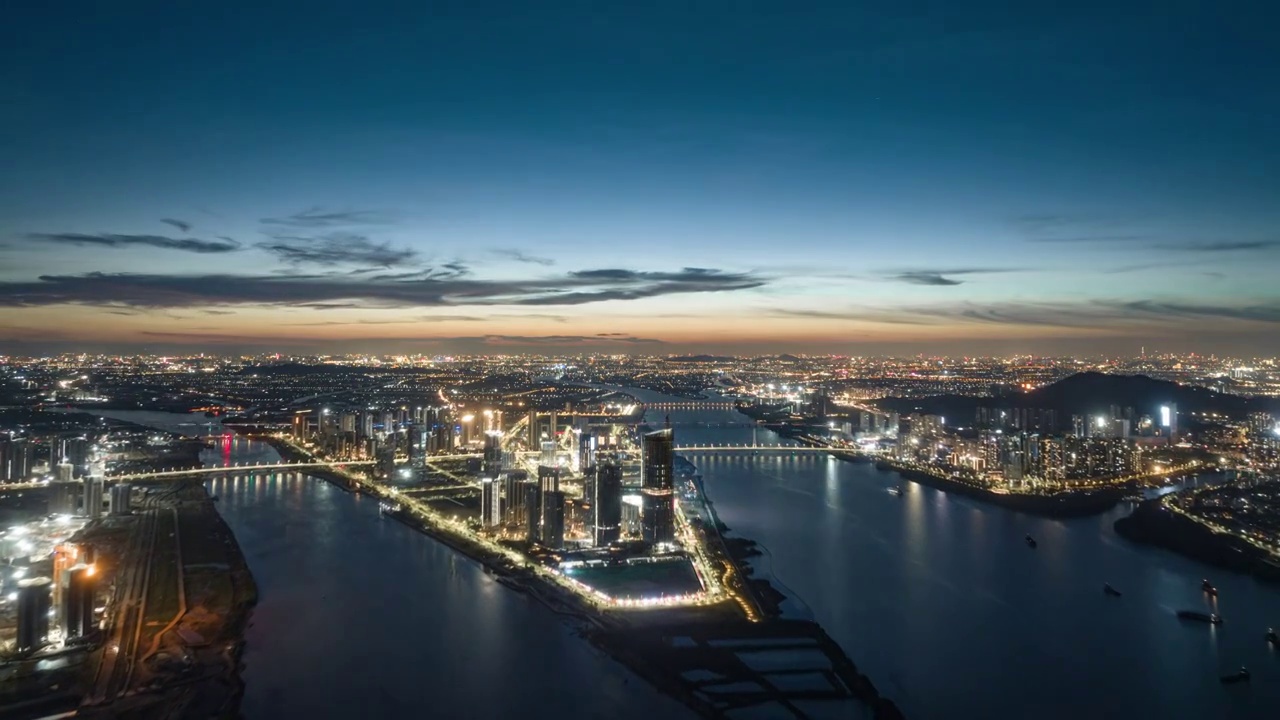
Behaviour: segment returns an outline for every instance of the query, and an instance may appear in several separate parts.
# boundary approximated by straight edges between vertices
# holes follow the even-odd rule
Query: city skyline
[[[309,10],[228,3],[198,13],[160,3],[141,3],[70,26],[57,8],[23,7],[3,40],[11,58],[0,85],[13,102],[0,117],[0,135],[10,140],[0,181],[0,347],[12,354],[88,349],[120,351],[768,353],[907,354],[1217,352],[1248,357],[1280,353],[1280,294],[1270,276],[1280,259],[1279,139],[1262,120],[1280,112],[1279,63],[1264,34],[1275,11],[1260,7],[1230,14],[1189,5],[1137,3],[1062,13],[984,3],[949,12],[866,8],[753,9],[656,3],[641,11],[570,5],[430,8],[405,3],[347,12],[336,2]]]

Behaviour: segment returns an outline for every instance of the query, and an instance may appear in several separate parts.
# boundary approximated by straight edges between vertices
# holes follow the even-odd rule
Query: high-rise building
[[[525,483],[525,509],[524,507],[527,540],[532,543],[540,542],[542,537],[542,504],[543,494],[537,484],[531,481]]]
[[[501,473],[500,478],[503,486],[504,502],[504,517],[506,523],[516,525],[523,522],[523,511],[525,502],[524,491],[524,484],[528,479],[527,473],[523,471],[512,470]]]
[[[132,486],[126,483],[117,483],[111,487],[109,495],[109,514],[114,515],[128,515],[131,511],[131,506]]]
[[[540,464],[544,466],[553,467],[557,466],[556,457],[557,447],[555,441],[543,441],[540,447],[541,453],[540,460]]]
[[[63,459],[72,465],[75,473],[82,474],[87,471],[90,455],[90,443],[86,437],[72,437],[64,440],[62,444]]]
[[[484,444],[482,473],[493,478],[501,471],[503,463],[502,438],[502,433],[497,431],[490,431],[485,434]]]
[[[93,565],[80,564],[64,570],[66,577],[63,595],[64,606],[62,612],[64,637],[70,639],[87,636],[97,628],[93,620],[94,610],[94,598],[96,585]]]
[[[68,462],[64,462],[57,464],[54,468],[54,478],[57,482],[64,483],[72,482],[74,478],[74,468],[72,464]]]
[[[551,492],[560,490],[559,485],[560,473],[559,468],[544,465],[540,465],[538,469],[539,485],[543,492]]]
[[[24,482],[31,473],[33,464],[32,459],[33,450],[30,441],[24,437],[11,437],[6,440],[0,440],[0,481],[7,482]]]
[[[582,433],[579,439],[578,466],[579,472],[587,476],[595,463],[597,447],[597,440],[595,436],[588,431]]]
[[[95,474],[89,474],[83,480],[83,514],[90,519],[98,518],[102,515],[103,495],[103,478]]]
[[[1176,438],[1178,433],[1177,418],[1177,406],[1173,402],[1160,407],[1160,424],[1166,435],[1171,438]]]
[[[32,652],[46,644],[49,633],[49,625],[52,583],[49,578],[41,578],[22,579],[18,584],[18,623],[15,649],[20,653]]]
[[[672,429],[667,428],[646,434],[643,438],[642,481],[641,493],[643,498],[641,523],[643,540],[654,544],[673,542],[675,537],[674,518],[674,438]]]
[[[553,491],[543,494],[541,544],[551,549],[560,549],[564,547],[565,529],[565,497],[563,492]]]
[[[620,536],[622,520],[622,467],[615,462],[607,461],[596,465],[594,469],[594,481],[588,484],[594,487],[592,495],[594,499],[591,503],[593,543],[596,547],[605,546],[617,541]]]
[[[75,515],[79,501],[79,489],[75,483],[60,482],[50,485],[49,493],[48,513],[52,514],[67,515]]]
[[[502,523],[500,494],[498,481],[492,477],[482,477],[481,482],[481,517],[482,525],[486,527],[493,527]]]

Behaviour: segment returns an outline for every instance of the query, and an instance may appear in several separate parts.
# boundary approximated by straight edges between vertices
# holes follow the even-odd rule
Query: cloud
[[[374,225],[394,224],[394,219],[388,214],[376,211],[363,210],[359,211],[327,211],[319,207],[314,207],[288,216],[263,218],[259,221],[265,225],[311,229]]]
[[[181,220],[169,218],[163,218],[159,221],[172,226],[183,232],[189,232],[193,226],[189,223]]]
[[[94,272],[80,275],[46,275],[30,281],[0,282],[0,308],[73,304],[122,307],[169,308],[245,305],[267,305],[311,308],[428,307],[511,305],[533,306],[576,305],[612,300],[628,300],[678,294],[733,291],[764,286],[766,279],[749,273],[735,273],[706,269],[688,268],[677,272],[583,271],[555,277],[518,280],[485,280],[448,274],[435,276],[418,274],[402,279],[305,274],[273,275],[198,274],[168,275]]]
[[[532,336],[506,335],[488,335],[477,337],[432,338],[437,341],[461,342],[476,341],[491,345],[545,346],[584,345],[637,344],[641,345],[664,344],[663,340],[614,333],[589,336],[571,335]]]
[[[230,239],[208,240],[151,235],[111,234],[49,233],[32,233],[24,236],[28,241],[47,243],[86,246],[97,246],[117,248],[140,246],[205,254],[229,253],[239,250],[242,245]]]
[[[534,264],[544,266],[551,266],[556,263],[553,259],[526,254],[520,250],[514,249],[495,249],[491,251],[494,254],[506,257],[520,263]]]
[[[384,242],[375,242],[363,235],[336,232],[317,236],[300,236],[278,235],[268,241],[258,242],[255,246],[272,254],[282,261],[291,265],[318,265],[323,266],[358,265],[388,268],[408,264],[417,258],[417,252],[408,248],[395,248]]]
[[[1131,329],[1138,326],[1165,325],[1184,328],[1190,324],[1223,321],[1280,324],[1280,300],[1215,304],[1170,300],[1094,300],[1077,302],[1033,302],[951,303],[935,305],[919,305],[891,308],[854,308],[826,311],[776,309],[770,312],[773,316],[858,321],[899,325],[953,326],[966,323],[1013,326],[1067,328],[1082,330],[1112,330]]]
[[[1259,241],[1225,241],[1175,244],[1156,244],[1151,247],[1156,249],[1195,253],[1225,253],[1245,251],[1264,250],[1275,248],[1280,248],[1280,240],[1261,240]]]
[[[931,286],[954,286],[962,284],[962,281],[948,279],[937,273],[911,272],[891,276],[892,279],[911,284]]]
[[[1023,270],[1012,268],[974,268],[962,267],[962,268],[896,271],[888,276],[889,280],[918,285],[931,286],[955,286],[963,284],[963,281],[953,279],[947,276],[990,274],[1018,272]]]

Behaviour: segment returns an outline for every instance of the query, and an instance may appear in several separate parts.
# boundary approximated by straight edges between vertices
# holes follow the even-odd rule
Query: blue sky
[[[878,352],[1131,351],[1138,342],[1172,350],[1280,352],[1280,293],[1272,279],[1280,261],[1280,62],[1272,31],[1280,13],[1266,3],[964,3],[654,3],[614,8],[598,3],[220,3],[194,9],[172,3],[74,4],[20,7],[1,31],[0,93],[0,339],[15,347],[183,346],[450,351],[565,348],[658,352],[693,350]]]

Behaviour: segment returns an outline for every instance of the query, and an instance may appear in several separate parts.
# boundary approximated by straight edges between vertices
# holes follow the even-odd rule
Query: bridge
[[[799,445],[764,444],[726,444],[724,445],[695,445],[675,446],[674,450],[678,452],[701,453],[734,452],[808,452],[812,453],[859,452],[855,449],[849,448],[818,447]]]
[[[685,402],[673,402],[643,403],[639,407],[645,410],[674,411],[717,410],[735,410],[736,406],[733,402],[723,401],[687,401]]]
[[[306,461],[267,463],[248,463],[129,473],[107,476],[104,480],[116,482],[142,480],[150,480],[202,475],[240,472],[249,473],[268,471],[299,471],[318,468],[329,468],[342,469],[350,467],[375,465],[376,460]],[[464,454],[429,456],[425,459],[425,464],[429,465],[435,462],[476,458],[481,456],[475,453]]]

